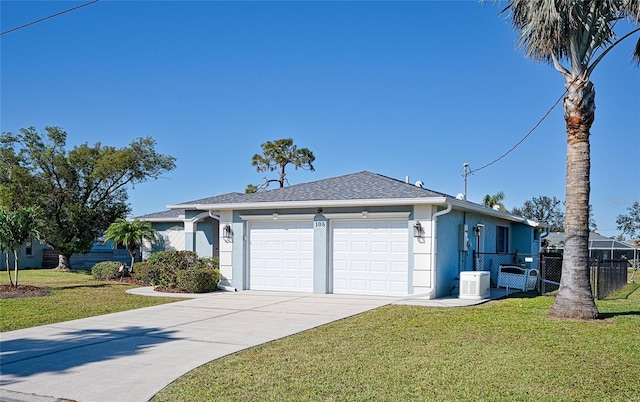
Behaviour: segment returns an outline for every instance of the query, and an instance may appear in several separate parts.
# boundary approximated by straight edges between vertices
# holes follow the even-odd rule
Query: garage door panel
[[[313,291],[313,229],[312,222],[286,222],[253,222],[249,224],[249,288],[256,290],[302,291],[307,292]]]
[[[364,221],[332,221],[332,249],[333,293],[340,293],[406,296],[408,290],[408,242],[409,234],[407,221],[385,221],[368,220]]]
[[[371,271],[374,272],[380,272],[385,273],[389,271],[389,267],[387,262],[383,261],[372,261],[370,264]]]
[[[390,267],[389,271],[393,273],[405,274],[407,271],[407,264],[402,262],[401,262],[394,261],[390,263]]]
[[[387,281],[381,280],[373,280],[370,282],[371,290],[374,292],[386,293],[388,292]]]

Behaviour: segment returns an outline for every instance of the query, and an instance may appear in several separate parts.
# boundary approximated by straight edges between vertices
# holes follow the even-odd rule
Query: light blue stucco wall
[[[153,222],[152,225],[158,232],[160,239],[152,247],[153,252],[165,250],[182,250],[195,251],[199,257],[211,257],[216,256],[219,239],[218,231],[219,227],[218,221],[212,218],[207,217],[196,223],[194,232],[184,232],[184,244],[179,244],[169,245],[165,243],[166,232],[171,229],[180,228],[184,231],[184,225],[183,221],[169,222]]]
[[[212,218],[205,218],[205,219],[197,223],[197,227],[194,236],[194,246],[193,251],[196,251],[199,257],[213,257],[213,250],[218,240],[217,231],[214,236],[214,223]]]
[[[466,212],[455,210],[439,217],[437,224],[436,283],[436,297],[444,297],[459,291],[457,280],[461,271],[470,271],[474,269],[473,250],[488,253],[496,253],[496,240],[497,226],[503,226],[509,228],[509,254],[517,251],[521,254],[535,254],[539,252],[539,241],[534,241],[534,228],[520,223],[472,212]],[[463,223],[467,225],[469,246],[467,251],[460,251],[460,227]],[[484,225],[483,229],[484,237],[484,247],[480,251],[476,236],[473,232],[473,227],[479,224]],[[489,257],[484,260],[487,265],[484,269],[491,271],[494,284],[497,280],[497,264]]]

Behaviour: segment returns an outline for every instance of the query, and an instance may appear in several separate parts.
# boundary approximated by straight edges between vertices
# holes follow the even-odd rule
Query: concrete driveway
[[[2,333],[0,352],[0,401],[41,401],[63,399],[87,402],[94,401],[146,401],[171,382],[191,370],[205,363],[240,350],[290,335],[395,302],[399,299],[386,297],[274,292],[245,291],[236,293],[228,292],[217,292],[186,301],[32,328]]]

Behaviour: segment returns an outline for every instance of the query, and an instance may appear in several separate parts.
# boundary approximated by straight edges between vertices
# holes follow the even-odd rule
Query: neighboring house
[[[85,254],[72,254],[70,261],[72,269],[91,269],[96,262],[107,261],[118,261],[130,264],[131,260],[131,256],[126,248],[122,246],[115,248],[112,247],[112,242],[103,243],[102,239],[96,239],[90,252]],[[19,259],[19,269],[38,268],[55,268],[58,264],[58,254],[56,251],[34,239],[20,250]],[[2,254],[0,260],[0,270],[6,269],[6,264],[5,255]],[[13,268],[14,260],[12,251],[9,254],[9,263],[11,268]],[[136,260],[140,260],[139,253]]]
[[[39,268],[43,266],[43,255],[44,251],[50,249],[48,246],[42,244],[35,239],[33,239],[24,246],[21,249],[18,256],[20,269],[27,268]],[[6,270],[6,256],[4,253],[0,253],[0,270]],[[12,251],[9,251],[9,265],[13,270],[14,264],[14,256]]]
[[[603,236],[595,232],[589,233],[589,256],[596,259],[603,260],[611,259],[612,260],[624,259],[633,260],[640,258],[640,247],[634,245],[624,241],[617,240]],[[564,232],[552,232],[545,238],[547,243],[543,250],[550,252],[557,252],[562,253],[564,245]]]
[[[507,253],[513,252],[539,254],[541,227],[535,222],[388,177],[364,171],[357,173],[250,194],[233,193],[167,206],[171,210],[139,217],[152,223],[160,232],[166,248],[195,251],[201,256],[220,256],[221,284],[239,289],[401,296],[418,295],[433,298],[447,296],[460,272],[473,269],[472,251]]]

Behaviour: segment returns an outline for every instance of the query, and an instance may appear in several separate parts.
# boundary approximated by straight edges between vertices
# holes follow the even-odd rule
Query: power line
[[[46,20],[78,9],[92,4],[97,2],[101,0],[91,0],[93,1],[62,11],[37,20],[8,30],[3,32],[0,32],[0,36],[9,33],[35,24]]]
[[[555,108],[562,100],[567,92],[566,89],[562,94],[543,116],[526,135],[522,138],[511,148],[503,154],[494,160],[476,169],[470,170],[469,169],[468,174],[472,174],[483,169],[492,165],[499,161],[505,157],[514,150],[521,144],[533,133]]]

